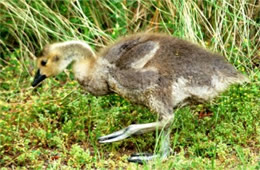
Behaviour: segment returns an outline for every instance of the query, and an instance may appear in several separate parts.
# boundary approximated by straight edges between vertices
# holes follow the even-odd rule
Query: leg
[[[158,122],[149,123],[145,124],[133,124],[128,126],[128,127],[105,136],[99,138],[98,141],[101,143],[108,143],[117,141],[122,140],[134,134],[141,134],[146,133],[151,131],[155,131],[157,129],[165,129],[170,125],[173,120],[174,116],[172,115],[172,111],[173,111],[171,106],[169,107],[165,106],[165,104],[153,98],[152,103],[150,106],[150,108],[155,108],[151,110],[153,110],[157,111],[159,114],[162,120]]]
[[[170,141],[170,130],[169,126],[170,126],[172,122],[174,117],[173,112],[173,108],[170,104],[164,103],[169,100],[163,100],[166,95],[167,98],[167,95],[160,94],[163,95],[162,99],[151,96],[149,101],[149,105],[148,105],[151,110],[155,111],[160,115],[161,121],[152,123],[142,124],[135,124],[128,126],[128,127],[113,133],[106,136],[101,137],[98,139],[100,143],[108,143],[118,141],[126,138],[134,134],[140,134],[152,131],[159,130],[163,129],[162,130],[159,136],[160,136],[160,146],[159,153],[154,155],[150,154],[135,154],[131,156],[128,160],[130,162],[143,163],[143,162],[159,158],[165,159],[170,153],[170,149],[169,145]]]
[[[158,152],[155,146],[155,154],[134,154],[129,158],[128,159],[129,162],[133,162],[142,164],[144,162],[157,159],[165,159],[169,156],[171,151],[170,144],[170,134],[171,130],[170,126],[173,121],[174,118],[173,111],[171,104],[166,102],[160,102],[162,101],[166,101],[162,99],[166,96],[167,99],[167,92],[165,96],[164,94],[159,93],[158,97],[151,97],[150,100],[150,108],[158,113],[162,119],[163,125],[165,125],[160,128],[161,132],[157,141],[161,141],[159,143],[157,142],[159,144],[159,148]],[[167,101],[171,101],[170,98],[169,100],[165,100]],[[161,96],[161,101],[160,99],[160,95],[164,96]]]
[[[171,151],[170,144],[170,133],[171,131],[169,127],[168,127],[164,129],[163,129],[160,134],[159,136],[160,142],[159,150],[157,154],[142,153],[132,154],[130,158],[128,158],[129,163],[130,162],[133,162],[141,164],[144,162],[145,162],[156,159],[165,159],[169,156]]]
[[[157,129],[161,129],[165,127],[168,123],[168,122],[172,120],[167,120],[163,121],[151,123],[143,124],[135,124],[128,126],[128,127],[113,133],[106,136],[101,137],[98,139],[100,143],[108,143],[117,141],[122,140],[134,134],[141,134],[146,133],[151,131],[155,131]]]
[[[101,137],[98,139],[100,143],[108,143],[118,141],[126,138],[134,134],[139,135],[137,134],[142,134],[148,132],[158,130],[156,129],[161,130],[159,137],[160,141],[159,146],[159,153],[157,154],[140,153],[132,154],[130,158],[128,158],[128,161],[142,164],[144,162],[160,158],[160,159],[164,159],[168,157],[171,151],[170,144],[170,127],[169,127],[173,120],[173,116],[174,115],[166,117],[168,118],[167,121],[165,116],[163,120],[162,120],[158,122],[143,124],[135,124],[128,126],[128,127],[113,133],[106,136]]]

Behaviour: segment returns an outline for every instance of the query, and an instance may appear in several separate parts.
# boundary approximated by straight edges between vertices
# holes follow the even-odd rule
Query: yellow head
[[[38,70],[36,74],[33,82],[32,84],[33,88],[46,78],[58,75],[60,73],[73,61],[80,60],[78,59],[87,57],[91,56],[94,56],[94,52],[91,49],[86,43],[79,41],[69,41],[61,43],[57,43],[45,46],[43,50],[41,55],[37,58],[37,62]]]

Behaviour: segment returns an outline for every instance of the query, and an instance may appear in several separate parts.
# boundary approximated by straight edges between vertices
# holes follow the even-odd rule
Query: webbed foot
[[[120,130],[105,136],[101,136],[103,137],[98,138],[99,143],[108,143],[118,141],[126,138],[130,136],[132,134],[127,133],[128,129],[127,131],[127,128]]]
[[[143,164],[147,162],[155,159],[160,158],[160,155],[154,154],[156,155],[149,153],[134,153],[136,154],[132,154],[128,159],[129,162],[137,163],[139,164]]]
[[[137,134],[141,134],[156,130],[157,128],[160,129],[164,127],[165,125],[165,123],[163,122],[153,122],[155,123],[139,124],[134,124],[130,125],[127,127],[123,129],[110,134],[99,138],[98,141],[101,143],[108,143],[117,141],[122,140],[132,135]]]

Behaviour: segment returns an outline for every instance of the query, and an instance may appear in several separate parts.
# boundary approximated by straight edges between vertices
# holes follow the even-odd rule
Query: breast
[[[78,78],[78,81],[83,88],[88,92],[95,96],[102,96],[110,93],[110,91],[107,83],[105,79],[103,78],[94,77],[96,78],[88,77],[83,78],[85,79],[81,79],[79,80]]]

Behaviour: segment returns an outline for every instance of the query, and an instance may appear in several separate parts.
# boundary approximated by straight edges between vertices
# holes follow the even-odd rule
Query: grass
[[[220,1],[207,0],[203,1],[185,1],[181,0],[171,1],[127,1],[123,0],[111,1],[43,1],[8,0],[0,2],[0,119],[0,166],[4,169],[22,168],[39,169],[70,169],[74,168],[121,169],[228,169],[260,169],[260,128],[259,124],[260,110],[260,33],[259,2],[254,0]],[[171,143],[174,153],[169,159],[163,162],[157,161],[153,164],[139,165],[128,163],[126,158],[132,153],[140,151],[154,152],[156,133],[151,133],[126,139],[126,140],[110,144],[98,144],[97,138],[134,123],[143,123],[156,121],[157,117],[141,106],[136,106],[116,95],[97,97],[92,96],[81,89],[78,83],[74,80],[70,69],[55,78],[46,80],[42,87],[34,90],[30,85],[36,68],[34,56],[48,43],[73,39],[81,39],[86,41],[97,51],[120,36],[143,31],[164,32],[171,35],[192,41],[211,50],[222,54],[239,70],[250,77],[251,82],[243,85],[234,85],[219,97],[203,105],[180,108],[175,111],[176,117],[172,127]]]

